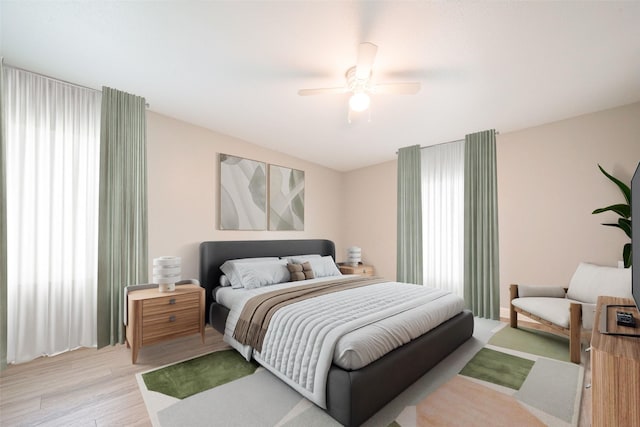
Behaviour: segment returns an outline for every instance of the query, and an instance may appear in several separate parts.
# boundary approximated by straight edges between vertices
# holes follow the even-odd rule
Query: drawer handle
[[[169,300],[169,304],[172,305],[176,304],[176,302],[175,298],[173,298]]]
[[[169,318],[169,322],[175,322],[176,320],[176,319],[175,315],[171,315]]]

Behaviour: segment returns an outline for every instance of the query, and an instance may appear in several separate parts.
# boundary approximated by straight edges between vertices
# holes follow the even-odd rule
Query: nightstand
[[[341,273],[346,274],[356,274],[366,276],[374,276],[374,270],[373,266],[369,265],[361,264],[354,266],[344,264],[340,264],[339,267]]]
[[[205,331],[204,327],[205,299],[205,289],[197,285],[181,285],[171,292],[159,292],[157,288],[146,289],[129,292],[128,297],[128,320],[126,330],[126,338],[127,346],[132,348],[132,363],[136,363],[139,350],[143,346],[183,336],[199,333],[204,344]]]

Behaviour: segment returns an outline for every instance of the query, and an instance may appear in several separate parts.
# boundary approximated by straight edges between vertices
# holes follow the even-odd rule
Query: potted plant
[[[608,178],[618,186],[625,199],[626,203],[621,203],[594,210],[591,214],[596,214],[609,211],[617,213],[620,217],[616,223],[605,223],[601,225],[621,228],[631,240],[632,221],[631,223],[631,192],[630,187],[608,173],[598,164],[600,171]],[[630,241],[623,246],[623,260],[625,268],[631,267],[632,261],[632,249]]]

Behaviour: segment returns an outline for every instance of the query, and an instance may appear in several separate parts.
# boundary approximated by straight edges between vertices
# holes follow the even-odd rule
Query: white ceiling
[[[564,2],[288,1],[0,1],[1,28],[0,51],[5,63],[94,88],[105,85],[146,97],[150,110],[343,171],[394,159],[396,148],[413,144],[428,145],[462,138],[464,134],[494,127],[503,133],[640,100],[640,1]],[[367,40],[380,46],[372,74],[375,82],[420,81],[423,87],[418,95],[378,95],[372,99],[371,122],[362,117],[347,124],[347,95],[297,96],[298,89],[343,85],[345,71],[355,63],[358,44]]]

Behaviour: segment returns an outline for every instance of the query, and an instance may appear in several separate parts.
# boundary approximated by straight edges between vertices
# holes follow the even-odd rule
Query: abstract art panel
[[[266,163],[260,162],[220,153],[220,230],[266,230]]]
[[[269,165],[269,230],[304,230],[304,208],[305,178],[304,171],[297,170],[279,166]]]

